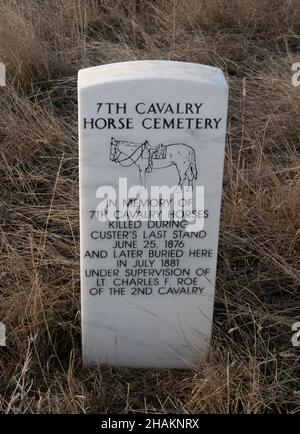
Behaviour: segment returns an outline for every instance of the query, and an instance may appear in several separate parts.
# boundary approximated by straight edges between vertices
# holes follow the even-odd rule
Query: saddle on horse
[[[164,159],[166,158],[167,146],[162,144],[156,145],[158,146],[150,146],[147,140],[144,145],[144,148],[142,154],[142,158],[148,159],[148,167],[146,168],[146,172],[148,173],[152,172],[153,166],[153,160],[156,159]]]

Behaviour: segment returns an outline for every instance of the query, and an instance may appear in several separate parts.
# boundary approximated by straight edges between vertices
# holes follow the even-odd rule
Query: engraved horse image
[[[154,146],[150,146],[147,140],[142,143],[138,143],[127,141],[119,141],[112,137],[110,147],[110,160],[115,162],[125,167],[129,167],[134,165],[138,167],[141,185],[146,187],[146,178],[147,174],[152,172],[153,169],[163,169],[171,166],[175,166],[178,174],[178,185],[181,189],[185,182],[190,186],[193,186],[193,181],[197,179],[197,173],[195,153],[193,148],[183,143],[176,143],[167,145],[161,144]]]

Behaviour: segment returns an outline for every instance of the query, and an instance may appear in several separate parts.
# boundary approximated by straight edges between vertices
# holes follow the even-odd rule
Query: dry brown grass
[[[0,320],[7,325],[7,348],[0,348],[0,408],[2,412],[192,412],[227,413],[298,412],[300,408],[300,374],[299,351],[291,345],[291,324],[300,319],[299,272],[300,163],[299,150],[300,127],[299,116],[300,89],[291,85],[291,64],[300,58],[300,3],[296,0],[233,0],[137,1],[55,0],[48,2],[33,0],[0,0],[0,58],[7,66],[8,87],[0,89],[0,167],[1,209]],[[228,77],[231,91],[224,184],[213,342],[210,356],[192,371],[110,369],[83,370],[80,361],[78,183],[76,73],[79,68],[114,61],[154,58],[198,62],[220,66]]]

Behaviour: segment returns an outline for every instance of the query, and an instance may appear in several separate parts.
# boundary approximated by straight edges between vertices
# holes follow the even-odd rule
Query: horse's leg
[[[178,175],[178,187],[181,188],[182,188],[183,184],[185,180],[185,173],[180,166],[179,168],[177,164],[176,163],[176,167]]]
[[[138,167],[139,171],[140,185],[144,186],[143,185],[143,171],[141,167],[139,165]]]
[[[179,181],[178,185],[181,189],[182,188],[185,180],[185,176],[182,176],[180,173],[179,177]]]
[[[185,182],[186,182],[187,179],[189,183],[188,176],[187,178],[186,173],[183,177],[182,184],[181,182],[181,187],[183,187]]]
[[[182,164],[178,167],[178,163],[176,166],[179,177],[179,186],[182,187],[187,180],[188,186],[193,186],[193,173],[190,167],[188,167],[186,162],[182,162],[184,163]]]
[[[144,167],[138,166],[139,170],[140,184],[141,186],[146,187],[146,169]]]

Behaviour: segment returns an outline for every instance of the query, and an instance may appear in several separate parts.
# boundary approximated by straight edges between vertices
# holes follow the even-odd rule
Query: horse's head
[[[110,152],[109,158],[112,162],[113,161],[117,162],[117,159],[120,153],[118,149],[118,141],[116,140],[112,137],[111,139]]]
[[[131,142],[122,140],[123,141],[115,140],[112,136],[111,140],[110,151],[109,159],[124,166],[129,166],[135,163],[140,158],[144,148],[148,142],[140,143]]]

